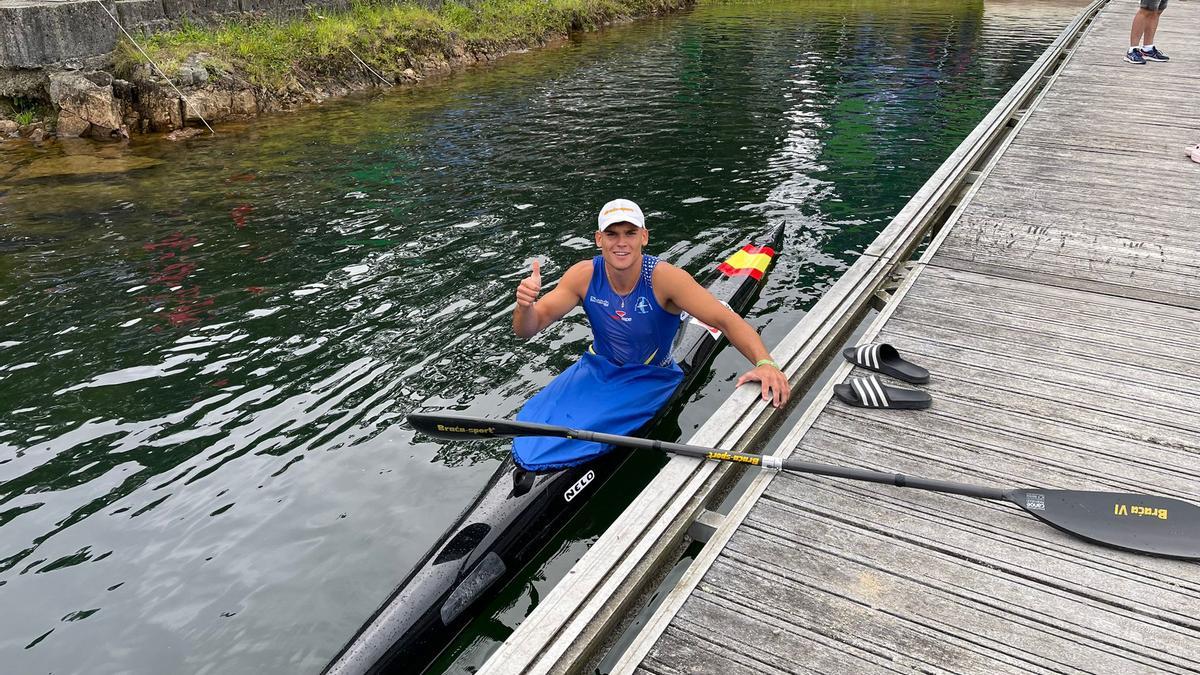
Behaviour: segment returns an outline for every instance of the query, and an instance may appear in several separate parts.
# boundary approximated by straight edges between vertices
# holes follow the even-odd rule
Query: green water
[[[782,221],[787,231],[784,256],[749,318],[771,345],[781,339],[1074,15],[1083,2],[1003,1],[724,4],[577,37],[565,46],[510,56],[494,66],[413,88],[219,129],[221,135],[177,144],[137,140],[126,146],[0,142],[0,604],[0,655],[5,673],[315,672],[325,664],[486,481],[506,446],[416,441],[401,421],[413,409],[451,409],[505,417],[577,356],[589,341],[586,323],[575,314],[527,344],[511,336],[508,319],[514,287],[536,256],[547,280],[592,251],[590,236],[598,206],[616,195],[636,199],[648,214],[652,250],[696,273],[752,233]],[[605,528],[662,461],[645,456],[632,464],[519,581],[503,592],[437,667],[459,673],[476,668]],[[689,403],[658,435],[685,438],[724,400],[746,363],[727,349]]]

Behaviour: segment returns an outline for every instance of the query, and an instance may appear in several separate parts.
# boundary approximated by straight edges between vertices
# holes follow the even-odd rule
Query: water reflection
[[[15,671],[317,671],[486,480],[504,445],[415,442],[400,417],[420,406],[507,416],[582,350],[589,334],[576,314],[530,343],[515,341],[508,328],[512,289],[536,256],[550,279],[592,249],[587,234],[597,205],[617,194],[635,195],[648,208],[652,249],[695,272],[748,234],[780,221],[787,223],[787,251],[750,320],[776,343],[1073,15],[1073,3],[1024,19],[1014,10],[993,22],[989,3],[723,4],[582,37],[562,49],[518,55],[486,70],[400,92],[222,130],[178,144],[0,146],[0,570],[0,598],[23,611],[0,617],[0,652]],[[460,644],[456,671],[480,661],[598,534],[659,460],[651,458],[546,556],[547,564],[498,600],[489,616]],[[677,420],[680,435],[691,433],[723,399],[743,364],[729,351]]]

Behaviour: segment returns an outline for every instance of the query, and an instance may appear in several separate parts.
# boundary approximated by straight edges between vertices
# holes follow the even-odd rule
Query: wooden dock
[[[1102,7],[1053,80],[1017,123],[1017,131],[989,163],[862,339],[888,341],[931,371],[932,410],[871,412],[831,399],[832,383],[868,373],[843,365],[784,443],[784,450],[810,460],[1005,487],[1071,488],[1155,493],[1200,503],[1200,166],[1183,155],[1200,138],[1200,2],[1173,0],[1163,16],[1156,41],[1172,62],[1128,65],[1121,58],[1137,3],[1121,0]],[[1135,555],[1080,542],[1000,503],[791,474],[757,478],[620,660],[614,672],[669,673],[912,672],[1200,672],[1200,564]]]

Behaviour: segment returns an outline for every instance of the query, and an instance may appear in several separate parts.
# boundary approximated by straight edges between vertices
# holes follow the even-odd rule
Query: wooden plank
[[[721,583],[703,582],[679,614],[680,619],[709,623],[717,613],[728,616],[724,629],[739,635],[752,635],[760,622],[775,629],[771,636],[802,636],[806,643],[782,646],[804,650],[791,658],[818,672],[862,672],[866,670],[893,670],[899,672],[1026,672],[1027,665],[995,649],[980,645],[978,641],[895,615],[878,612],[875,607],[841,591],[823,587],[810,576],[836,561],[822,561],[819,551],[802,550],[804,570],[795,574],[790,564],[774,556],[778,547],[797,548],[778,538],[778,528],[760,529],[760,523],[749,521],[727,546],[727,554],[714,564],[711,575]],[[871,587],[873,580],[860,578],[863,586]]]
[[[915,349],[908,351],[939,373],[936,382],[923,389],[935,397],[935,405],[928,414],[937,418],[973,418],[1005,433],[1022,435],[1025,442],[1047,447],[1087,441],[1090,449],[1097,452],[1103,450],[1115,456],[1135,455],[1166,466],[1175,466],[1189,471],[1200,456],[1200,434],[1192,424],[1198,415],[1173,400],[1170,405],[1140,401],[1136,398],[1097,390],[1095,378],[1069,376],[1070,380],[1080,379],[1090,387],[1082,394],[1067,381],[1048,383],[1036,377],[1010,376],[1011,371],[991,368],[984,370],[974,365],[937,359],[933,350]],[[1200,396],[1194,393],[1187,397],[1193,402],[1200,401]],[[1136,387],[1125,387],[1124,392],[1136,392]],[[1169,393],[1164,392],[1161,398],[1170,402]]]
[[[1085,197],[1091,195],[1103,196],[1107,193],[1110,198],[1127,190],[1133,194],[1126,194],[1126,200],[1133,198],[1133,203],[1153,201],[1149,199],[1137,199],[1136,196],[1163,193],[1163,197],[1173,203],[1186,205],[1190,193],[1177,184],[1156,180],[1153,172],[1134,170],[1135,166],[1127,163],[1123,168],[1115,166],[1108,172],[1095,171],[1084,176],[1076,167],[1055,166],[1048,158],[1048,162],[1040,163],[1033,162],[1002,168],[995,176],[995,183],[989,187],[1001,190],[1010,187],[1042,192],[1048,201],[1061,197]],[[1182,151],[1186,142],[1182,141],[1178,144],[1179,154],[1170,154],[1181,162],[1185,161]]]
[[[1054,153],[1043,151],[1041,160],[1020,161],[1015,159],[997,172],[995,178],[998,182],[991,187],[1000,189],[1011,183],[1029,188],[1043,190],[1050,196],[1057,192],[1078,196],[1102,193],[1109,190],[1116,190],[1118,194],[1128,190],[1127,199],[1136,195],[1162,193],[1165,197],[1176,201],[1187,200],[1188,193],[1180,184],[1161,180],[1161,176],[1155,172],[1141,170],[1143,166],[1126,161],[1080,167],[1072,163],[1058,161]],[[1178,153],[1172,152],[1171,157],[1181,162],[1186,161],[1183,151],[1187,141],[1182,134],[1177,145]],[[1136,201],[1152,201],[1147,198]],[[1101,157],[1097,153],[1091,157]],[[1146,188],[1152,192],[1143,192]]]
[[[714,653],[703,645],[699,635],[689,630],[691,626],[682,625],[670,629],[664,636],[655,653],[646,659],[637,672],[647,675],[707,674],[718,675],[760,675],[764,673],[775,675],[785,675],[788,671],[769,663],[735,653]]]
[[[814,587],[831,595],[840,595],[866,609],[856,623],[872,626],[898,619],[911,624],[914,631],[934,633],[956,641],[973,641],[988,652],[1014,655],[1035,669],[1112,672],[1180,670],[1200,667],[1200,632],[1139,610],[1098,595],[1090,596],[1075,592],[1078,581],[1063,587],[1031,580],[1028,571],[1009,564],[997,569],[1008,549],[1000,539],[991,540],[991,554],[985,561],[949,554],[933,542],[893,537],[892,525],[909,517],[908,511],[893,511],[876,523],[857,522],[850,526],[837,515],[846,509],[856,509],[862,497],[852,501],[831,492],[820,503],[794,509],[774,500],[764,500],[728,545],[726,560],[737,561],[759,575],[774,574],[772,592],[758,595],[756,604],[768,605],[797,586]],[[820,612],[793,597],[788,604],[797,615],[816,621]],[[894,640],[890,646],[911,654],[906,643]],[[1122,629],[1136,626],[1136,640],[1131,640],[1132,631]],[[994,668],[1003,668],[1002,659],[994,659]],[[722,567],[714,566],[714,577],[721,576]],[[720,585],[733,593],[727,582]]]
[[[924,305],[922,314],[915,309],[905,314],[889,332],[908,335],[913,339],[949,345],[958,350],[951,355],[961,363],[976,364],[1002,374],[1006,372],[1045,380],[1047,373],[1070,372],[1088,377],[1110,379],[1119,385],[1129,384],[1131,393],[1161,389],[1186,395],[1200,391],[1200,384],[1196,380],[1200,364],[1191,358],[1198,352],[1194,344],[1178,343],[1179,335],[1171,330],[1157,335],[1153,324],[1143,324],[1146,339],[1118,330],[1118,326],[1097,324],[1095,336],[1076,329],[1064,321],[1046,320],[1039,325],[1037,317],[992,313],[983,308],[948,302],[944,306]],[[1185,400],[1172,406],[1185,410],[1190,403]],[[990,335],[980,336],[978,331],[990,331]],[[1084,322],[1085,317],[1067,314]],[[1122,328],[1137,328],[1135,323]]]
[[[898,673],[904,670],[880,658],[879,654],[864,646],[831,639],[825,633],[810,625],[798,626],[796,630],[780,630],[779,625],[790,620],[791,612],[771,602],[757,602],[757,595],[739,595],[736,590],[749,588],[761,594],[763,583],[761,572],[753,570],[749,579],[742,576],[746,571],[725,566],[713,572],[727,579],[732,586],[698,588],[672,627],[687,629],[693,641],[702,640],[713,644],[706,650],[730,658],[754,659],[791,672],[857,672],[883,669]]]
[[[1028,173],[1024,176],[1027,182],[1039,184],[1041,178],[1061,179],[1078,185],[1091,186],[1097,185],[1094,179],[1102,180],[1105,186],[1127,187],[1132,180],[1143,177],[1155,179],[1154,172],[1139,171],[1144,164],[1132,164],[1129,157],[1115,152],[1097,152],[1089,145],[1077,148],[1051,149],[1042,143],[1013,143],[1007,154],[1006,161],[996,173],[997,178],[1005,175],[1016,176],[1021,170],[1037,169],[1036,177],[1031,181]],[[1173,154],[1183,161],[1183,147],[1194,132],[1183,131],[1171,139]],[[1176,186],[1171,181],[1162,181],[1158,175],[1160,185],[1168,190]],[[1131,166],[1139,169],[1135,172],[1130,172]],[[1088,191],[1098,191],[1093,187]],[[1028,137],[1032,142],[1035,137]]]
[[[1049,267],[1059,274],[1069,270],[1111,283],[1134,285],[1151,284],[1157,287],[1183,293],[1200,287],[1200,266],[1188,258],[1189,250],[1181,246],[1146,246],[1141,240],[1132,245],[1123,237],[1112,237],[1060,229],[1049,225],[1019,229],[1009,229],[1013,223],[973,217],[943,248],[942,254],[966,261],[983,260],[1017,259],[1027,268]]]
[[[911,460],[918,470],[923,466],[943,465],[954,470],[959,479],[970,478],[982,483],[1024,487],[1071,488],[1151,492],[1195,501],[1195,472],[1185,464],[1173,461],[1178,456],[1140,457],[1134,453],[1144,450],[1136,444],[1107,443],[1079,433],[1067,425],[1052,430],[1058,437],[1048,439],[1032,436],[1027,432],[1042,425],[1017,416],[998,421],[1008,426],[962,417],[953,413],[925,416],[918,429],[890,428],[856,410],[842,410],[840,406],[827,412],[810,432],[813,438],[843,449],[860,448],[863,453],[882,446],[877,438],[887,439],[882,445],[891,449],[896,461],[879,463],[878,470],[901,471],[899,460]],[[1088,439],[1085,446],[1071,444],[1081,439]],[[982,408],[972,408],[970,412],[981,413]],[[802,444],[807,453],[816,450]]]
[[[1144,118],[1136,113],[1134,117],[1140,132],[1143,127],[1150,130],[1182,128],[1200,118],[1200,112],[1170,91],[1158,91],[1154,87],[1200,86],[1200,78],[1181,80],[1179,73],[1165,72],[1158,83],[1141,78],[1133,78],[1118,80],[1091,78],[1071,78],[1069,74],[1061,87],[1054,88],[1037,112],[1044,121],[1033,130],[1049,129],[1056,121],[1062,131],[1075,131],[1107,125],[1110,131],[1119,131],[1122,121],[1127,128],[1131,121],[1129,109],[1123,106],[1092,107],[1081,110],[1078,104],[1082,98],[1100,97],[1120,99],[1124,102],[1135,101],[1139,104],[1138,113],[1144,105]],[[1087,120],[1091,124],[1081,129],[1077,123]]]
[[[889,536],[1002,570],[1009,568],[1042,584],[1052,585],[1061,592],[1129,607],[1191,631],[1197,629],[1192,599],[1200,589],[1200,582],[1187,562],[1156,559],[1083,543],[1037,521],[1010,505],[950,495],[787,474],[780,476],[758,506],[774,501],[834,516],[848,527],[883,530]],[[830,445],[809,444],[800,450],[815,461],[836,462],[929,477],[965,478],[962,468],[920,456],[910,449],[892,455],[887,447],[828,434],[820,436]],[[1021,484],[1021,476],[1008,481],[983,476],[994,471],[991,467],[983,467],[978,478],[966,478],[984,484]],[[1034,473],[1033,469],[1016,469],[1014,473]],[[834,451],[851,453],[834,457]],[[1088,577],[1087,586],[1077,582]],[[791,487],[792,479],[802,483]]]
[[[1198,629],[1191,607],[1200,586],[1194,574],[1179,577],[1173,564],[1144,566],[1144,558],[1100,547],[1085,547],[1010,506],[963,497],[797,475],[784,474],[761,504],[813,514],[836,513],[838,522],[851,529],[875,530],[892,538],[933,550],[943,555],[981,565],[996,572],[1028,579],[1031,584],[1062,594],[1074,594],[1091,602],[1152,616],[1163,625],[1173,625],[1192,632]],[[868,448],[861,450],[863,465],[880,457]],[[923,467],[925,473],[951,474],[937,467]],[[825,460],[830,453],[820,448],[817,457]],[[1089,579],[1088,586],[1081,588],[1080,579]],[[1186,569],[1187,562],[1174,561]],[[796,515],[781,515],[791,520]]]
[[[1131,284],[1118,283],[1098,278],[1094,275],[1081,274],[1077,269],[1057,271],[1014,264],[999,258],[956,258],[946,254],[938,260],[939,265],[946,268],[968,270],[983,274],[1020,280],[1034,281],[1099,294],[1129,297],[1150,302],[1189,308],[1200,309],[1200,297],[1193,295],[1186,289],[1171,288],[1167,289],[1153,289]]]
[[[1143,135],[1139,144],[1130,144],[1126,135],[1117,128],[1086,128],[1060,129],[1060,133],[1032,136],[1022,140],[1021,146],[1032,148],[1074,148],[1097,152],[1119,153],[1131,162],[1138,158],[1145,165],[1155,161],[1162,162],[1164,158],[1186,159],[1179,142],[1181,130],[1176,128],[1148,126],[1143,129]],[[1041,124],[1041,119],[1030,124]],[[1087,118],[1079,118],[1082,123]]]
[[[1186,362],[1200,356],[1200,347],[1194,338],[1194,330],[1190,324],[1200,318],[1200,313],[1190,309],[1167,306],[1154,306],[1114,296],[1091,296],[1083,303],[1077,291],[935,267],[924,273],[931,281],[911,291],[904,306],[897,309],[896,319],[918,321],[923,314],[955,314],[964,319],[988,320],[1004,326],[1060,335],[1078,325],[1088,332],[1098,331],[1105,340],[1127,338],[1120,346],[1141,353],[1158,354],[1158,345],[1179,351],[1178,361]]]
[[[1072,194],[1056,194],[1054,199],[1043,200],[1040,208],[1030,204],[1014,203],[996,190],[971,203],[963,216],[970,219],[977,217],[988,219],[1007,218],[1012,220],[1014,229],[1022,225],[1028,230],[1058,229],[1070,231],[1091,232],[1096,236],[1131,246],[1170,248],[1193,248],[1200,240],[1200,233],[1179,222],[1184,203],[1175,204],[1158,202],[1152,205],[1136,204],[1115,200],[1110,204]],[[1107,231],[1113,221],[1125,224],[1118,233]]]
[[[1200,307],[1200,279],[1185,273],[1143,268],[1117,260],[1092,261],[1081,257],[1055,256],[1049,251],[1017,251],[1026,255],[1007,256],[1002,247],[972,249],[958,241],[949,241],[942,249],[938,263],[946,267],[1030,281],[1040,281],[1066,288],[1137,298],[1142,300],[1192,308]]]

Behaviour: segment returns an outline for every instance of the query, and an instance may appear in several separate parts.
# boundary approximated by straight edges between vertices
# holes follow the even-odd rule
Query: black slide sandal
[[[872,343],[844,349],[842,353],[846,360],[858,366],[888,375],[909,383],[921,384],[929,382],[929,372],[923,368],[903,359],[892,345],[885,343]]]
[[[898,388],[884,385],[880,379],[874,376],[869,376],[864,378],[852,378],[845,384],[834,385],[834,394],[842,401],[852,406],[866,408],[891,409],[926,409],[932,405],[932,399],[927,392]]]

